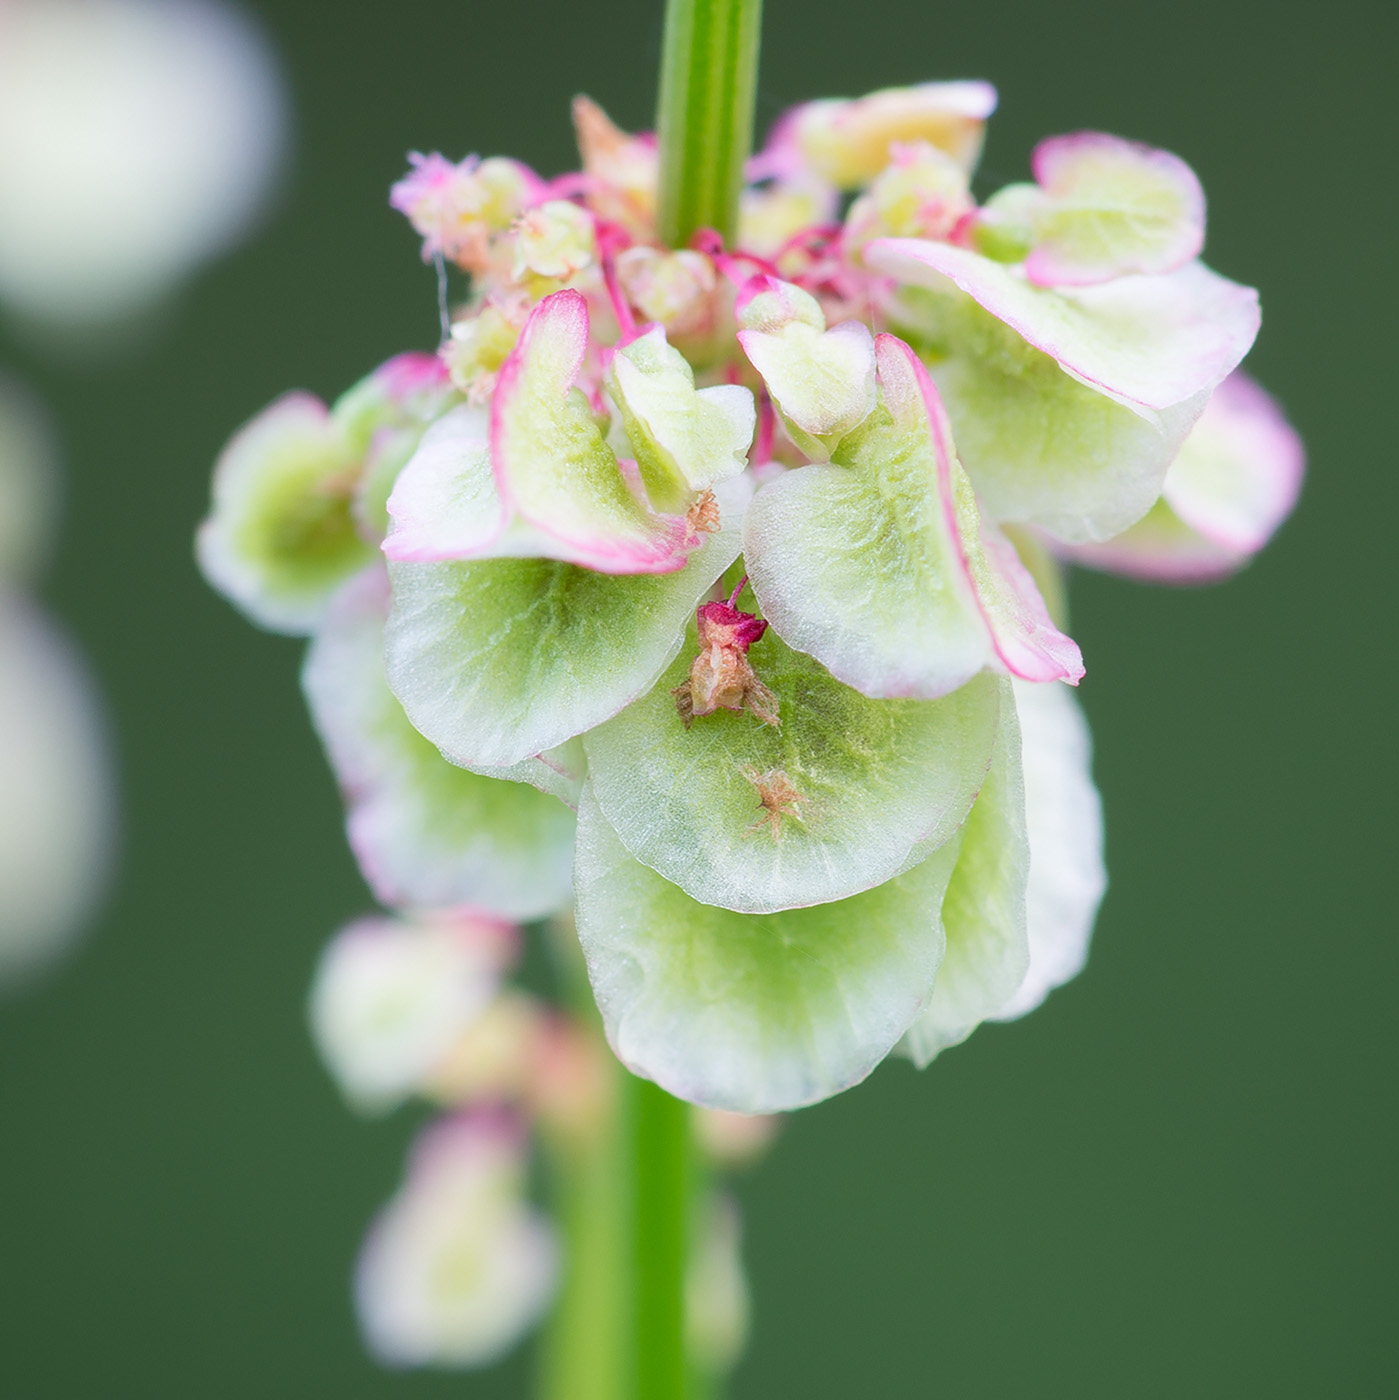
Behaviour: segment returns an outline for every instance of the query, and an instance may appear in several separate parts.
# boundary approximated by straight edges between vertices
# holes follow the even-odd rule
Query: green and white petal
[[[270,630],[300,635],[314,631],[339,585],[374,558],[374,550],[360,535],[352,506],[361,469],[360,456],[316,397],[293,391],[275,402],[236,434],[223,451],[214,471],[212,510],[198,533],[197,554],[206,579],[255,622]]]
[[[770,630],[747,654],[759,678],[777,697],[781,726],[765,724],[751,714],[721,710],[684,725],[671,690],[685,682],[698,644],[692,628],[689,646],[649,694],[585,737],[590,778],[600,806],[633,856],[703,903],[748,913],[765,913],[842,899],[887,881],[948,840],[961,824],[987,771],[995,741],[1000,683],[990,675],[977,676],[951,696],[935,700],[873,700],[835,679],[814,659],[789,647]]]
[[[798,287],[771,277],[755,278],[738,300],[739,344],[762,378],[795,445],[814,461],[827,461],[843,437],[865,420],[877,406],[873,336],[863,322],[847,321],[827,330],[824,315],[815,299]]]
[[[664,329],[658,325],[615,352],[606,386],[619,411],[648,496],[658,510],[684,514],[698,492],[744,471],[756,423],[756,411],[751,390],[734,384],[695,390],[693,370],[683,356],[667,343]]]
[[[745,520],[745,554],[753,587],[768,620],[787,643],[816,657],[840,679],[870,696],[933,699],[950,693],[987,665],[1038,680],[1076,680],[1083,674],[1078,648],[1053,627],[1033,584],[995,530],[984,528],[967,477],[957,461],[942,406],[924,368],[907,344],[883,334],[876,342],[882,408],[840,444],[831,465],[814,465],[777,477],[758,493]]]
[[[1236,371],[1218,387],[1166,474],[1161,498],[1147,515],[1121,535],[1104,542],[1059,549],[1071,561],[1154,582],[1185,584],[1213,582],[1239,569],[1262,547],[1295,506],[1305,469],[1305,448],[1276,402],[1242,371]]]
[[[610,1044],[627,1067],[689,1102],[747,1113],[779,1112],[819,1101],[862,1081],[887,1054],[929,997],[943,953],[939,910],[956,851],[951,843],[892,880],[848,900],[770,914],[742,914],[700,903],[630,855],[586,785],[582,796],[577,860],[578,930]]]
[[[390,565],[394,602],[387,633],[388,680],[415,726],[455,762],[472,767],[505,767],[560,745],[611,717],[648,690],[676,654],[694,610],[739,553],[741,520],[747,492],[742,477],[717,487],[722,526],[690,555],[686,568],[674,573],[614,576],[549,559],[497,559]]]
[[[1030,966],[1019,988],[989,1019],[1012,1020],[1039,1006],[1050,991],[1077,975],[1086,962],[1094,921],[1107,884],[1103,855],[1103,824],[1100,799],[1091,775],[1091,736],[1077,699],[1063,687],[1014,684],[1021,730],[1027,837],[1031,854],[1026,899]]]
[[[390,524],[382,549],[390,560],[424,562],[467,558],[485,553],[505,553],[495,547],[507,531],[507,516],[491,466],[489,411],[482,406],[457,405],[425,431],[413,455],[400,472],[384,506]],[[529,558],[535,551],[521,549],[520,553]]]
[[[1199,255],[1205,238],[1205,199],[1198,180],[1186,162],[1170,153],[1095,131],[1045,139],[1036,149],[1031,163],[1044,199],[1033,220],[1037,239],[1025,265],[1028,278],[1037,285],[1091,285],[1130,273],[1169,273]]]
[[[545,298],[533,309],[516,345],[501,368],[491,405],[490,453],[500,497],[506,508],[550,541],[552,556],[612,574],[662,573],[680,570],[693,543],[684,515],[662,515],[650,509],[629,482],[582,392],[574,387],[588,351],[590,326],[586,301],[580,293],[566,289]]]
[[[1030,959],[1026,927],[1026,889],[1030,860],[1026,831],[1026,799],[1021,764],[1021,740],[1013,702],[1006,696],[996,751],[984,786],[960,834],[957,859],[941,908],[947,949],[930,1000],[909,1029],[901,1049],[922,1068],[942,1050],[962,1042],[985,1019],[1000,1011],[1024,980]],[[1031,688],[1046,690],[1062,689],[1045,685]]]
[[[927,292],[909,305],[917,320],[916,336],[951,419],[961,460],[973,482],[983,508],[993,520],[1035,522],[1066,542],[1111,537],[1143,514],[1159,494],[1165,473],[1203,406],[1204,397],[1146,417],[1073,378],[1013,330],[968,299]]]
[[[348,806],[348,837],[366,880],[378,899],[390,906],[423,909],[467,907],[518,920],[538,918],[566,906],[570,897],[574,816],[564,803],[575,804],[581,776],[580,755],[574,752],[527,757],[514,766],[477,773],[452,764],[414,728],[387,684],[384,659],[384,623],[390,601],[383,569],[375,567],[342,589],[307,655],[302,687]]]
[[[961,248],[909,239],[888,239],[869,244],[864,257],[873,267],[907,284],[891,314],[915,332],[947,404],[963,461],[983,503],[994,519],[1038,523],[1068,543],[1111,538],[1143,515],[1159,494],[1167,467],[1215,387],[1245,354],[1258,329],[1257,295],[1193,262],[1168,275],[1123,277],[1099,286],[1050,290],[1033,286],[1021,273]]]

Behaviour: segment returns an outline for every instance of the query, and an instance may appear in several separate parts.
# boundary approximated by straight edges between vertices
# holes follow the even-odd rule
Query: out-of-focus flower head
[[[95,912],[109,873],[116,823],[114,781],[105,720],[92,678],[73,644],[39,604],[27,595],[26,587],[47,552],[57,497],[57,449],[46,418],[34,398],[8,379],[0,378],[0,773],[0,989],[27,981],[54,963],[81,934]]]
[[[287,105],[278,66],[262,33],[242,11],[221,0],[0,0],[0,301],[30,320],[81,329],[131,315],[168,294],[200,264],[237,241],[266,205],[286,141]]]
[[[356,1297],[362,1330],[371,1351],[384,1363],[396,1366],[483,1366],[501,1357],[538,1320],[549,1303],[557,1270],[557,1249],[547,1220],[526,1202],[527,1139],[517,1123],[500,1114],[481,1113],[440,1120],[424,1132],[415,1146],[402,1187],[376,1219],[362,1249],[356,1275]]]

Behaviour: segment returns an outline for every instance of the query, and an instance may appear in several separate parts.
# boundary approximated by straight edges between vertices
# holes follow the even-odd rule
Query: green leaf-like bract
[[[988,778],[961,832],[959,853],[941,909],[947,948],[931,1000],[911,1026],[902,1046],[919,1067],[927,1065],[939,1051],[963,1041],[985,1018],[999,1011],[1021,985],[1029,963],[1026,923],[1026,889],[1029,866],[1020,734],[1014,702],[1008,698],[1002,707],[1000,733]]]
[[[699,903],[632,857],[608,823],[587,784],[581,800],[576,875],[579,933],[611,1045],[628,1067],[690,1102],[748,1113],[780,1111],[819,1101],[860,1081],[884,1058],[927,999],[936,977],[944,943],[938,913],[957,846],[953,841],[898,877],[848,900],[770,914],[741,914]]]
[[[960,458],[992,519],[1037,522],[1067,542],[1110,538],[1142,516],[1158,495],[1168,466],[1203,406],[1204,395],[1156,412],[1154,421],[1072,378],[1047,354],[1026,343],[1016,332],[960,293],[904,288],[904,332],[924,354],[949,414]]]
[[[701,902],[744,912],[768,912],[841,899],[889,880],[949,839],[963,820],[990,764],[1004,682],[984,673],[941,701],[873,700],[836,680],[815,660],[790,648],[771,630],[749,652],[749,661],[780,703],[781,727],[764,724],[751,714],[721,710],[684,725],[671,692],[687,676],[696,638],[649,694],[584,739],[593,784],[600,807],[633,855]],[[776,772],[798,793],[794,810],[766,826],[757,783]]]
[[[513,558],[389,566],[395,601],[387,632],[388,679],[415,726],[453,760],[467,766],[507,766],[554,747],[609,718],[646,691],[676,653],[694,609],[738,553],[738,509],[724,509],[725,529],[706,540],[682,570],[669,574],[607,575],[553,560]]]
[[[412,725],[385,682],[383,655],[383,622],[388,603],[386,581],[378,568],[353,580],[334,600],[328,618],[308,652],[302,683],[315,721],[347,799],[350,842],[375,895],[388,905],[421,909],[467,906],[512,919],[538,918],[568,903],[574,817],[558,798],[576,801],[577,784],[538,757],[487,777],[450,764]]]

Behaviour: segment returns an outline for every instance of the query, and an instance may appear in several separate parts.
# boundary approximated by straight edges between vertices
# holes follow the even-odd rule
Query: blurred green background
[[[986,1027],[923,1075],[892,1063],[855,1092],[792,1119],[773,1156],[742,1184],[758,1327],[733,1400],[767,1397],[1377,1397],[1395,1395],[1394,872],[1394,231],[1394,7],[1354,0],[1302,7],[1257,0],[971,5],[882,0],[768,0],[760,109],[764,125],[790,101],[933,77],[989,77],[1002,91],[983,169],[991,181],[1023,177],[1036,138],[1089,125],[1166,146],[1192,162],[1211,197],[1209,262],[1262,289],[1266,326],[1249,368],[1287,404],[1311,451],[1300,512],[1253,568],[1224,588],[1176,593],[1080,574],[1072,596],[1107,815],[1111,884],[1088,971],[1022,1024]],[[388,1375],[364,1359],[352,1327],[347,1276],[365,1221],[397,1181],[412,1114],[369,1125],[349,1115],[314,1059],[302,1018],[309,971],[326,935],[369,903],[341,838],[339,805],[297,693],[298,643],[257,634],[200,582],[190,556],[212,460],[230,430],[288,385],[332,395],[394,351],[434,343],[434,280],[385,195],[409,148],[512,153],[551,173],[572,163],[567,99],[586,89],[627,126],[649,125],[660,30],[659,2],[347,5],[264,0],[257,8],[284,56],[299,120],[293,176],[262,234],[191,287],[144,347],[116,357],[64,362],[0,331],[0,357],[38,386],[62,425],[70,486],[65,534],[45,592],[92,657],[113,710],[126,798],[125,863],[105,920],[76,958],[0,1014],[0,1396],[32,1397],[522,1396],[528,1355],[484,1375]]]

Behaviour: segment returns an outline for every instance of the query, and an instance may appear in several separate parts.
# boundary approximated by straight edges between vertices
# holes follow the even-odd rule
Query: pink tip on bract
[[[1046,199],[1038,215],[1041,236],[1025,261],[1026,276],[1037,285],[1089,286],[1133,273],[1162,274],[1178,269],[1200,254],[1205,236],[1205,198],[1197,177],[1183,160],[1168,152],[1095,131],[1045,139],[1035,150],[1031,166]]]
[[[1008,674],[1032,681],[1062,680],[1076,685],[1084,672],[1079,646],[1054,626],[1036,584],[1011,545],[992,524],[981,519],[968,490],[959,493],[951,466],[955,459],[950,427],[942,400],[925,366],[909,345],[888,333],[875,338],[881,384],[892,401],[908,398],[913,385],[924,404],[942,485],[941,498],[951,537],[958,542],[958,562],[988,632],[996,659]]]
[[[1081,565],[1151,582],[1186,585],[1213,583],[1233,574],[1266,544],[1294,507],[1305,472],[1305,448],[1275,400],[1242,371],[1236,371],[1218,387],[1167,472],[1160,500],[1146,516],[1123,533],[1102,543],[1057,548],[1063,557]]]

